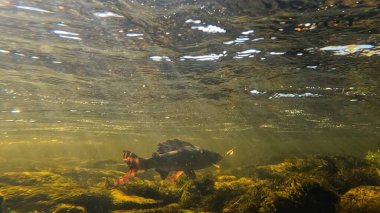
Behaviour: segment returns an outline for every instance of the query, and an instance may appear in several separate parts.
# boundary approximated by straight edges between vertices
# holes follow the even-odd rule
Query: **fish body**
[[[152,157],[147,159],[139,157],[130,151],[124,151],[123,155],[123,159],[130,169],[124,176],[120,178],[117,184],[121,184],[127,181],[131,178],[135,176],[137,172],[150,169],[155,169],[159,173],[161,178],[166,179],[171,172],[175,178],[183,172],[192,179],[196,177],[194,170],[197,170],[209,167],[215,164],[221,160],[222,156],[215,152],[195,146],[190,143],[176,139],[172,140],[169,140],[162,143],[158,144],[158,150],[152,154]]]

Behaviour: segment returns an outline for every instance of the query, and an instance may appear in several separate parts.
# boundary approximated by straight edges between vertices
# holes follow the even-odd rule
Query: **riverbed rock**
[[[363,185],[380,185],[380,176],[376,168],[371,163],[366,160],[353,157],[333,156],[310,156],[312,157],[300,158],[295,158],[287,159],[280,163],[276,164],[250,167],[243,169],[240,172],[236,171],[242,176],[247,176],[267,180],[271,180],[284,181],[290,178],[318,179],[319,180],[330,187],[334,188],[334,190],[340,193],[344,193],[351,188]]]
[[[178,201],[181,195],[181,190],[180,188],[181,184],[177,185],[176,183],[169,183],[165,181],[142,180],[142,179],[136,177],[133,181],[128,182],[128,183],[116,188],[124,193],[130,195],[141,196],[139,197],[149,198],[162,201],[162,204],[167,204],[174,203]]]
[[[338,195],[330,188],[318,179],[306,178],[290,178],[290,179],[282,183],[279,191],[275,192],[275,196],[273,201],[275,208],[277,212],[305,212],[316,213],[321,212],[328,213],[332,213],[336,212],[336,206],[338,202]]]
[[[363,212],[370,213],[375,213],[379,212],[380,208],[380,187],[378,186],[361,186],[349,190],[341,197],[341,201],[339,206],[340,208],[340,212],[349,213]]]
[[[0,202],[3,194],[7,196],[2,208],[22,212],[106,212],[110,211],[133,212],[177,212],[181,211],[210,212],[260,212],[264,213],[275,212],[337,212],[338,197],[342,195],[340,208],[346,212],[354,212],[359,209],[377,209],[377,203],[372,201],[378,199],[378,188],[362,187],[363,185],[376,186],[380,185],[380,180],[378,168],[373,162],[352,157],[330,156],[311,156],[302,158],[291,158],[275,164],[245,167],[240,169],[226,170],[217,174],[200,173],[196,180],[181,178],[176,182],[172,182],[155,179],[148,180],[137,177],[121,186],[113,186],[111,183],[124,173],[104,168],[60,167],[43,170],[5,172],[0,174]],[[374,206],[368,205],[361,205],[360,200],[372,202]]]
[[[374,151],[368,151],[365,157],[365,159],[372,163],[378,168],[378,169],[380,173],[380,149],[378,149]]]
[[[205,207],[206,210],[210,204],[206,202],[208,200],[210,196],[214,194],[215,190],[214,189],[214,181],[210,179],[206,178],[202,178],[204,179],[193,180],[187,181],[183,186],[183,188],[181,196],[179,202],[182,208],[190,208],[197,209],[201,206]]]
[[[284,181],[269,183],[271,182],[258,182],[248,185],[243,193],[227,202],[223,210],[225,212],[260,212],[264,213],[277,212],[321,212],[332,213],[336,211],[335,207],[338,201],[338,197],[336,193],[322,184],[318,180],[306,179],[292,179]]]
[[[132,209],[137,208],[135,209],[142,208],[146,208],[158,206],[160,205],[161,201],[153,200],[155,199],[148,198],[132,195],[128,195],[121,191],[116,189],[112,189],[111,191],[111,195],[113,199],[113,208],[120,209]]]
[[[59,205],[58,205],[56,209],[55,209],[53,213],[85,213],[87,212],[85,208],[80,206],[77,206],[69,204],[61,204]]]

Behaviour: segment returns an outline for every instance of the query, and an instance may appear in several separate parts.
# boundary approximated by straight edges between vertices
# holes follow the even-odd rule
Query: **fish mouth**
[[[216,158],[214,162],[214,164],[215,164],[222,160],[223,158],[223,156],[217,153]]]

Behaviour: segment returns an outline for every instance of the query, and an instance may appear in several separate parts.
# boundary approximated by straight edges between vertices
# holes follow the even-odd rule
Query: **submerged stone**
[[[164,181],[158,181],[142,180],[138,178],[135,178],[134,181],[129,182],[123,186],[119,186],[118,189],[125,193],[125,194],[138,196],[146,198],[150,198],[156,200],[161,200],[163,204],[167,204],[175,202],[179,199],[181,191],[179,187],[174,184],[169,184]]]
[[[226,204],[223,210],[225,212],[266,212],[264,213],[276,212],[335,212],[335,207],[338,201],[338,196],[331,190],[327,188],[317,181],[316,180],[302,179],[291,179],[284,181],[278,181],[268,182],[258,181],[254,184],[246,185],[245,190],[239,195],[229,200]]]
[[[287,181],[282,184],[282,189],[275,193],[276,195],[273,201],[275,208],[277,212],[304,212],[317,213],[319,212],[330,213],[336,212],[336,206],[338,202],[338,195],[318,180],[303,178],[299,179],[291,179]]]
[[[367,160],[352,157],[332,156],[312,156],[314,157],[302,158],[295,158],[289,159],[277,164],[253,167],[240,171],[240,176],[248,176],[266,180],[271,180],[284,181],[290,178],[307,178],[318,179],[333,188],[340,193],[344,193],[349,189],[357,186],[366,185],[380,185],[380,177],[378,172]]]
[[[365,155],[365,159],[372,163],[376,165],[379,171],[379,175],[380,173],[380,149],[379,149],[375,151],[368,151],[366,157]]]
[[[380,208],[380,187],[378,186],[362,186],[351,189],[347,192],[341,197],[341,201],[339,206],[341,212],[350,213],[362,212],[371,213],[375,213],[379,212]]]
[[[145,209],[137,209],[125,210],[121,210],[111,211],[114,213],[180,213],[193,213],[194,211],[183,209],[177,204],[175,203],[162,207],[153,208]]]
[[[273,195],[274,190],[273,190],[265,184],[261,183],[254,186],[247,186],[244,192],[242,192],[238,195],[237,193],[229,199],[224,202],[223,212],[232,212],[230,213],[237,212],[275,212],[275,208],[273,203],[274,193]],[[229,192],[222,195],[228,198]]]
[[[100,189],[99,191],[93,192],[83,192],[80,194],[69,197],[65,199],[63,199],[64,202],[76,205],[85,207],[85,209],[89,212],[106,212],[113,208],[114,205],[112,197],[109,191],[105,190],[101,191]]]
[[[112,189],[111,192],[112,197],[115,208],[120,209],[125,209],[140,208],[144,208],[156,206],[161,203],[160,202],[153,199],[132,195],[128,195],[121,191],[116,189]]]
[[[87,212],[85,208],[80,206],[77,206],[69,204],[60,204],[54,211],[54,213],[85,213]]]
[[[209,196],[214,193],[214,181],[210,179],[206,178],[205,179],[197,180],[193,180],[186,182],[183,188],[181,196],[179,202],[182,208],[191,208],[198,209],[202,207],[206,207],[208,205],[203,201],[207,200],[208,196]]]
[[[365,185],[380,186],[380,178],[376,165],[365,160],[351,157],[327,156],[314,156],[305,158],[292,158],[277,164],[247,167],[241,170],[225,171],[224,175],[201,175],[193,181],[186,177],[181,178],[175,183],[162,180],[144,180],[137,178],[121,186],[105,185],[106,179],[115,180],[121,173],[110,170],[95,168],[70,168],[62,167],[46,171],[22,172],[7,172],[0,174],[0,207],[3,199],[2,194],[7,196],[2,208],[21,212],[107,212],[111,211],[130,212],[183,212],[187,211],[204,212],[304,212],[337,212],[338,198],[342,193],[340,208],[347,212],[353,212],[364,209],[375,209],[379,198],[378,187],[361,187]],[[373,204],[361,205],[361,199]],[[356,201],[349,205],[350,200]]]

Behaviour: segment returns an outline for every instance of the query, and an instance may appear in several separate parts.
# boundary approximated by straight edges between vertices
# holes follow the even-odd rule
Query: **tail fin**
[[[143,159],[139,157],[135,154],[129,151],[125,150],[123,152],[123,161],[128,165],[130,169],[136,170],[143,169],[142,167],[141,169],[141,163]]]

